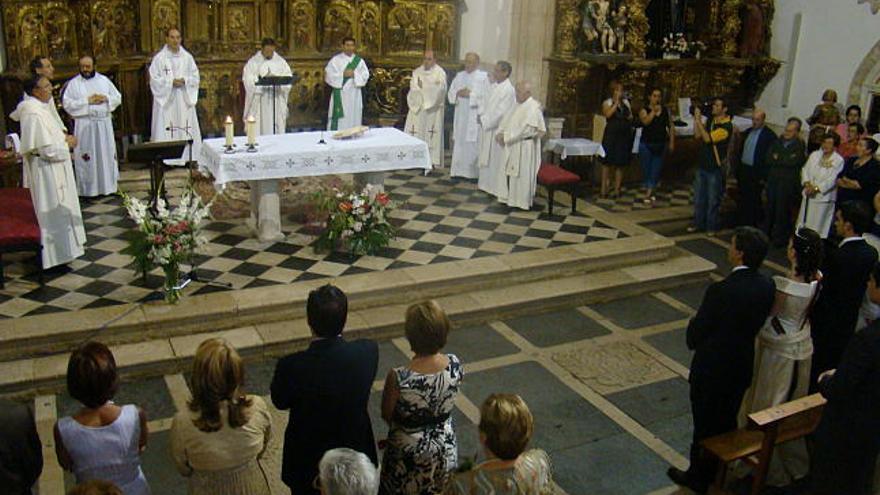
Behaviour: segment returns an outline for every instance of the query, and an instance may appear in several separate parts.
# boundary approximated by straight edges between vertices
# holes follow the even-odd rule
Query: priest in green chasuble
[[[353,38],[348,37],[343,40],[343,51],[332,58],[325,67],[325,81],[332,89],[328,113],[328,131],[342,130],[361,125],[363,110],[362,88],[366,85],[370,75],[369,69],[363,59],[355,53],[356,44]]]

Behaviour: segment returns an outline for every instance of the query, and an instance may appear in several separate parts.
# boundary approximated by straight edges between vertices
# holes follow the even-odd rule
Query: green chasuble
[[[344,112],[342,100],[342,88],[333,88],[332,94],[333,102],[333,106],[331,120],[331,125],[330,129],[334,131],[338,130],[338,120],[344,117]],[[346,67],[345,70],[355,70],[361,61],[361,57],[359,55],[355,55],[351,61]],[[343,80],[342,87],[344,87],[347,82],[352,77],[344,77]]]

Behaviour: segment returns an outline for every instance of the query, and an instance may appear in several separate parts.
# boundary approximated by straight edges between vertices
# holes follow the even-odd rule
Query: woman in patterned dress
[[[457,446],[451,416],[463,375],[461,363],[455,355],[439,353],[446,344],[450,323],[444,311],[434,300],[409,306],[406,313],[405,334],[415,355],[408,365],[390,370],[386,379],[382,402],[382,416],[389,425],[389,433],[382,465],[380,494],[438,494],[442,492],[451,474],[457,466]]]

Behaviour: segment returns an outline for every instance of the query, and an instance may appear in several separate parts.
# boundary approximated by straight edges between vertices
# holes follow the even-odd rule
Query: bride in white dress
[[[740,427],[745,426],[748,414],[805,396],[808,390],[811,360],[813,349],[810,327],[809,314],[818,291],[822,275],[819,269],[823,257],[822,240],[817,231],[801,227],[791,238],[787,252],[790,263],[790,270],[787,276],[773,276],[776,287],[776,299],[771,313],[757,337],[753,381],[744,398],[740,418]],[[809,465],[804,441],[800,439],[776,447],[767,478],[767,484],[773,486],[784,486],[807,474]]]

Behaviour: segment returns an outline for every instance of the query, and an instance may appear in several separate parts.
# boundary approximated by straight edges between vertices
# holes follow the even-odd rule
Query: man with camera
[[[710,100],[711,104],[705,110],[695,106],[693,110],[695,127],[695,138],[702,143],[698,157],[698,167],[695,180],[694,222],[687,232],[706,231],[711,237],[719,230],[720,224],[719,212],[723,191],[728,148],[733,132],[733,126],[726,101],[719,96]],[[710,109],[711,114],[704,124],[703,112]]]

